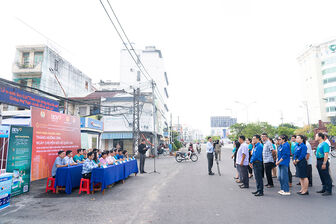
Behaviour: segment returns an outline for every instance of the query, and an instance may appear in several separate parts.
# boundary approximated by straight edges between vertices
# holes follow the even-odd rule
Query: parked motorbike
[[[184,152],[176,152],[175,160],[180,163],[181,162],[185,160],[189,160],[188,153]],[[190,156],[191,161],[196,162],[198,159],[198,155],[197,157],[196,153],[192,152]]]

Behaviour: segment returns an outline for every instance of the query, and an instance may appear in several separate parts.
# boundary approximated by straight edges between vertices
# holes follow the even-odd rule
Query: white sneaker
[[[283,192],[285,191],[281,190],[277,192],[280,194],[285,193]]]
[[[284,192],[282,193],[281,194],[281,195],[286,196],[288,196],[292,194],[289,192]]]

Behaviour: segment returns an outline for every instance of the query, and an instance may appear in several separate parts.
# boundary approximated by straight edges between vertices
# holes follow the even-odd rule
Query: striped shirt
[[[266,163],[274,162],[273,155],[272,157],[272,152],[274,149],[272,143],[271,144],[270,140],[268,140],[264,143],[263,150],[263,162]]]

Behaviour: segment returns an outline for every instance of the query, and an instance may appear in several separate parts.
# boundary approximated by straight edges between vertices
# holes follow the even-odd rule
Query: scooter
[[[176,152],[175,160],[180,163],[181,162],[185,160],[189,160],[189,158],[188,153],[184,152],[178,152],[180,151]],[[190,157],[191,161],[196,162],[198,159],[198,155],[197,157],[196,153],[192,152],[191,153]]]

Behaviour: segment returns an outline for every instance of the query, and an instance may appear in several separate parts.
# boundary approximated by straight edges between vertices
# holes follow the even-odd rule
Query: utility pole
[[[138,89],[133,89],[133,154],[135,154],[137,150],[137,146],[139,145],[140,133],[140,88],[136,88]]]
[[[174,143],[173,142],[173,137],[172,122],[172,112],[170,115],[170,144]]]
[[[178,141],[180,141],[181,140],[180,135],[180,129],[179,116],[178,117]]]
[[[283,124],[284,117],[283,116],[283,111],[281,109],[281,117],[280,118],[282,123],[280,124]]]
[[[155,97],[155,85],[156,85],[153,79],[152,81],[152,98],[153,114],[153,140],[154,152],[154,156],[158,155],[157,154],[157,149],[156,151],[157,146],[156,139],[157,138],[156,133],[156,114]]]

